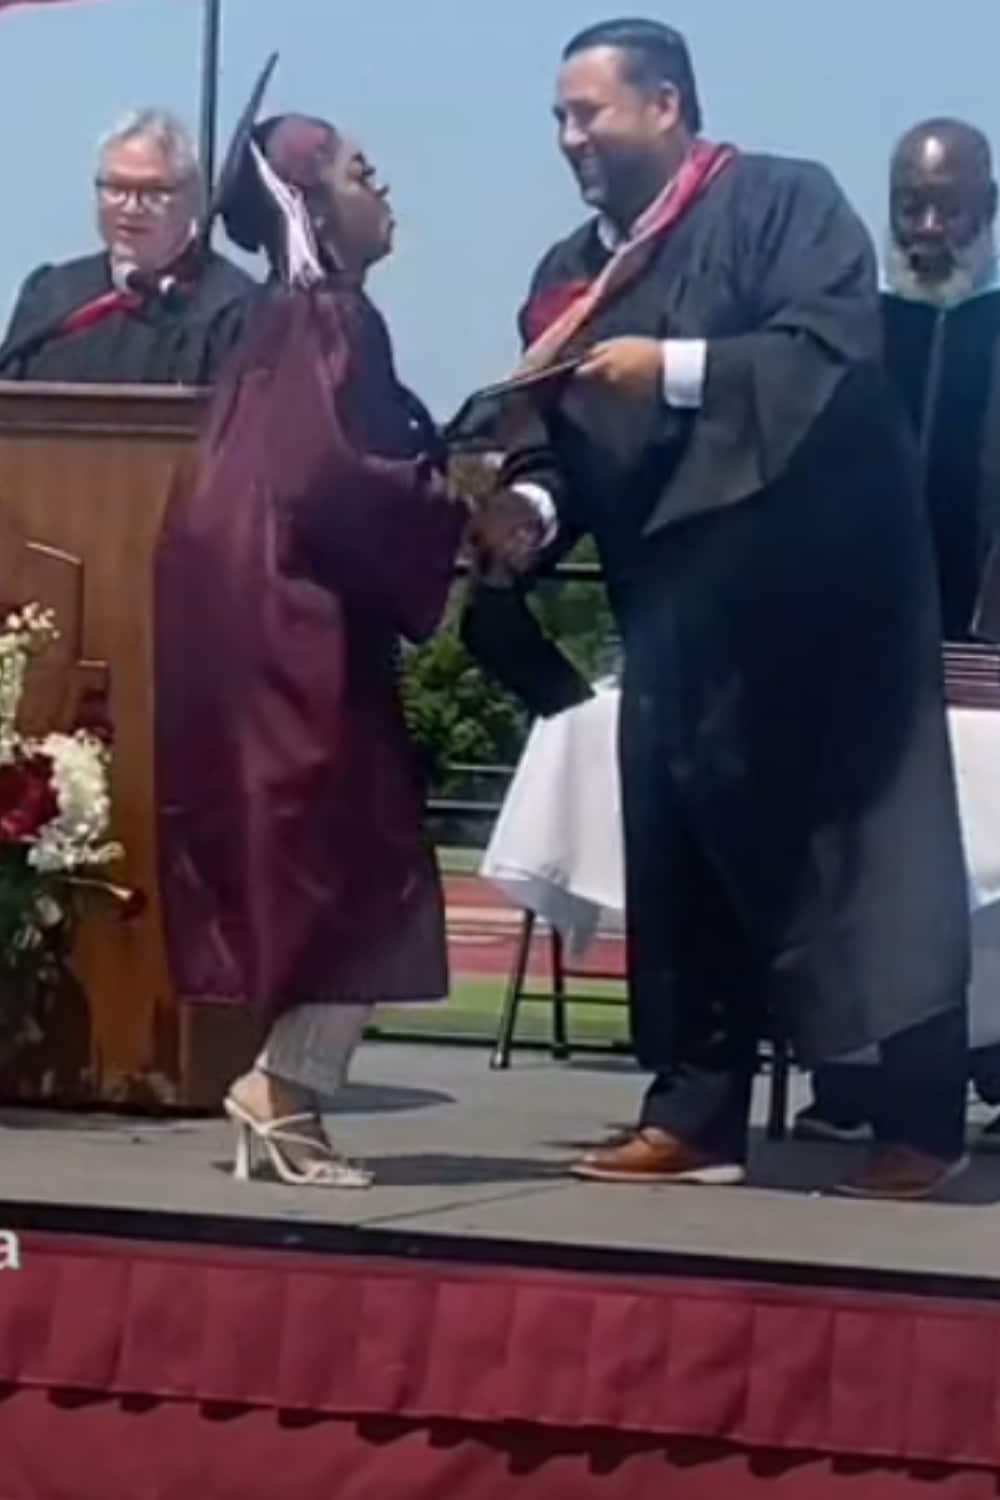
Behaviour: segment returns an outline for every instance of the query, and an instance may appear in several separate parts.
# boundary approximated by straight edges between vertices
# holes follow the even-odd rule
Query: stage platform
[[[566,1066],[521,1053],[509,1073],[490,1073],[485,1050],[370,1044],[360,1055],[342,1106],[342,1148],[374,1169],[378,1185],[366,1192],[330,1192],[232,1180],[232,1135],[224,1120],[157,1120],[0,1109],[0,1228],[21,1234],[23,1270],[0,1274],[0,1500],[111,1500],[196,1494],[206,1500],[403,1500],[518,1496],[518,1500],[659,1500],[773,1494],[811,1500],[932,1495],[981,1500],[1000,1491],[1000,1157],[981,1156],[941,1202],[919,1205],[862,1204],[829,1195],[855,1149],[756,1142],[752,1185],[738,1189],[604,1187],[573,1182],[563,1169],[578,1149],[632,1119],[642,1081],[625,1062],[590,1058]]]
[[[548,1265],[671,1267],[688,1260],[730,1273],[796,1274],[867,1285],[893,1280],[958,1278],[1000,1295],[1000,1156],[980,1156],[940,1203],[913,1205],[857,1203],[828,1195],[858,1148],[768,1142],[757,1132],[751,1185],[734,1190],[614,1187],[577,1183],[563,1171],[576,1152],[634,1119],[642,1079],[626,1061],[554,1064],[543,1055],[519,1054],[510,1073],[492,1073],[479,1049],[370,1044],[361,1051],[342,1103],[342,1149],[375,1170],[376,1187],[363,1192],[294,1189],[272,1182],[236,1183],[230,1176],[233,1136],[226,1120],[177,1121],[0,1109],[0,1227],[104,1227],[127,1216],[154,1214],[157,1233],[209,1239],[221,1232],[245,1244],[301,1246],[377,1244],[380,1237],[455,1241],[454,1252]],[[763,1082],[756,1098],[761,1121],[765,1106]]]

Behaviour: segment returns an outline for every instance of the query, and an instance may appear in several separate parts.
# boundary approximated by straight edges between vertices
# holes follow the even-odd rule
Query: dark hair
[[[586,29],[573,38],[563,51],[563,61],[584,51],[599,47],[615,48],[623,53],[625,74],[629,82],[641,88],[653,88],[665,82],[674,86],[678,92],[682,117],[689,130],[696,135],[702,128],[702,113],[689,49],[682,34],[669,26],[649,20],[625,18],[599,23]]]

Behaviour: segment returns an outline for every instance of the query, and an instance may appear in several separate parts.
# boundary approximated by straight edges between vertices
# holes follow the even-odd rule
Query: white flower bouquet
[[[36,1001],[62,975],[71,945],[77,893],[90,884],[115,894],[124,905],[137,901],[135,895],[94,877],[96,872],[124,855],[120,845],[110,840],[109,746],[98,736],[86,730],[27,737],[19,729],[20,710],[31,661],[58,637],[53,613],[32,602],[7,615],[0,625],[0,1034],[7,1043],[22,1030]]]

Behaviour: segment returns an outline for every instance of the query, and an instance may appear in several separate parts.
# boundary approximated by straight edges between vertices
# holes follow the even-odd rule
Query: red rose
[[[141,916],[146,912],[148,905],[148,898],[143,890],[135,888],[129,890],[123,897],[120,909],[120,917],[123,922],[134,920]]]
[[[39,755],[27,760],[0,767],[0,842],[21,843],[38,836],[45,825],[58,815],[59,807],[52,779],[52,763],[50,757]]]

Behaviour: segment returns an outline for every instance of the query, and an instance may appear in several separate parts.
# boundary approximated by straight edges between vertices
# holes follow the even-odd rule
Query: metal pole
[[[203,31],[200,148],[201,162],[207,189],[210,194],[215,182],[222,5],[222,0],[203,0]]]

